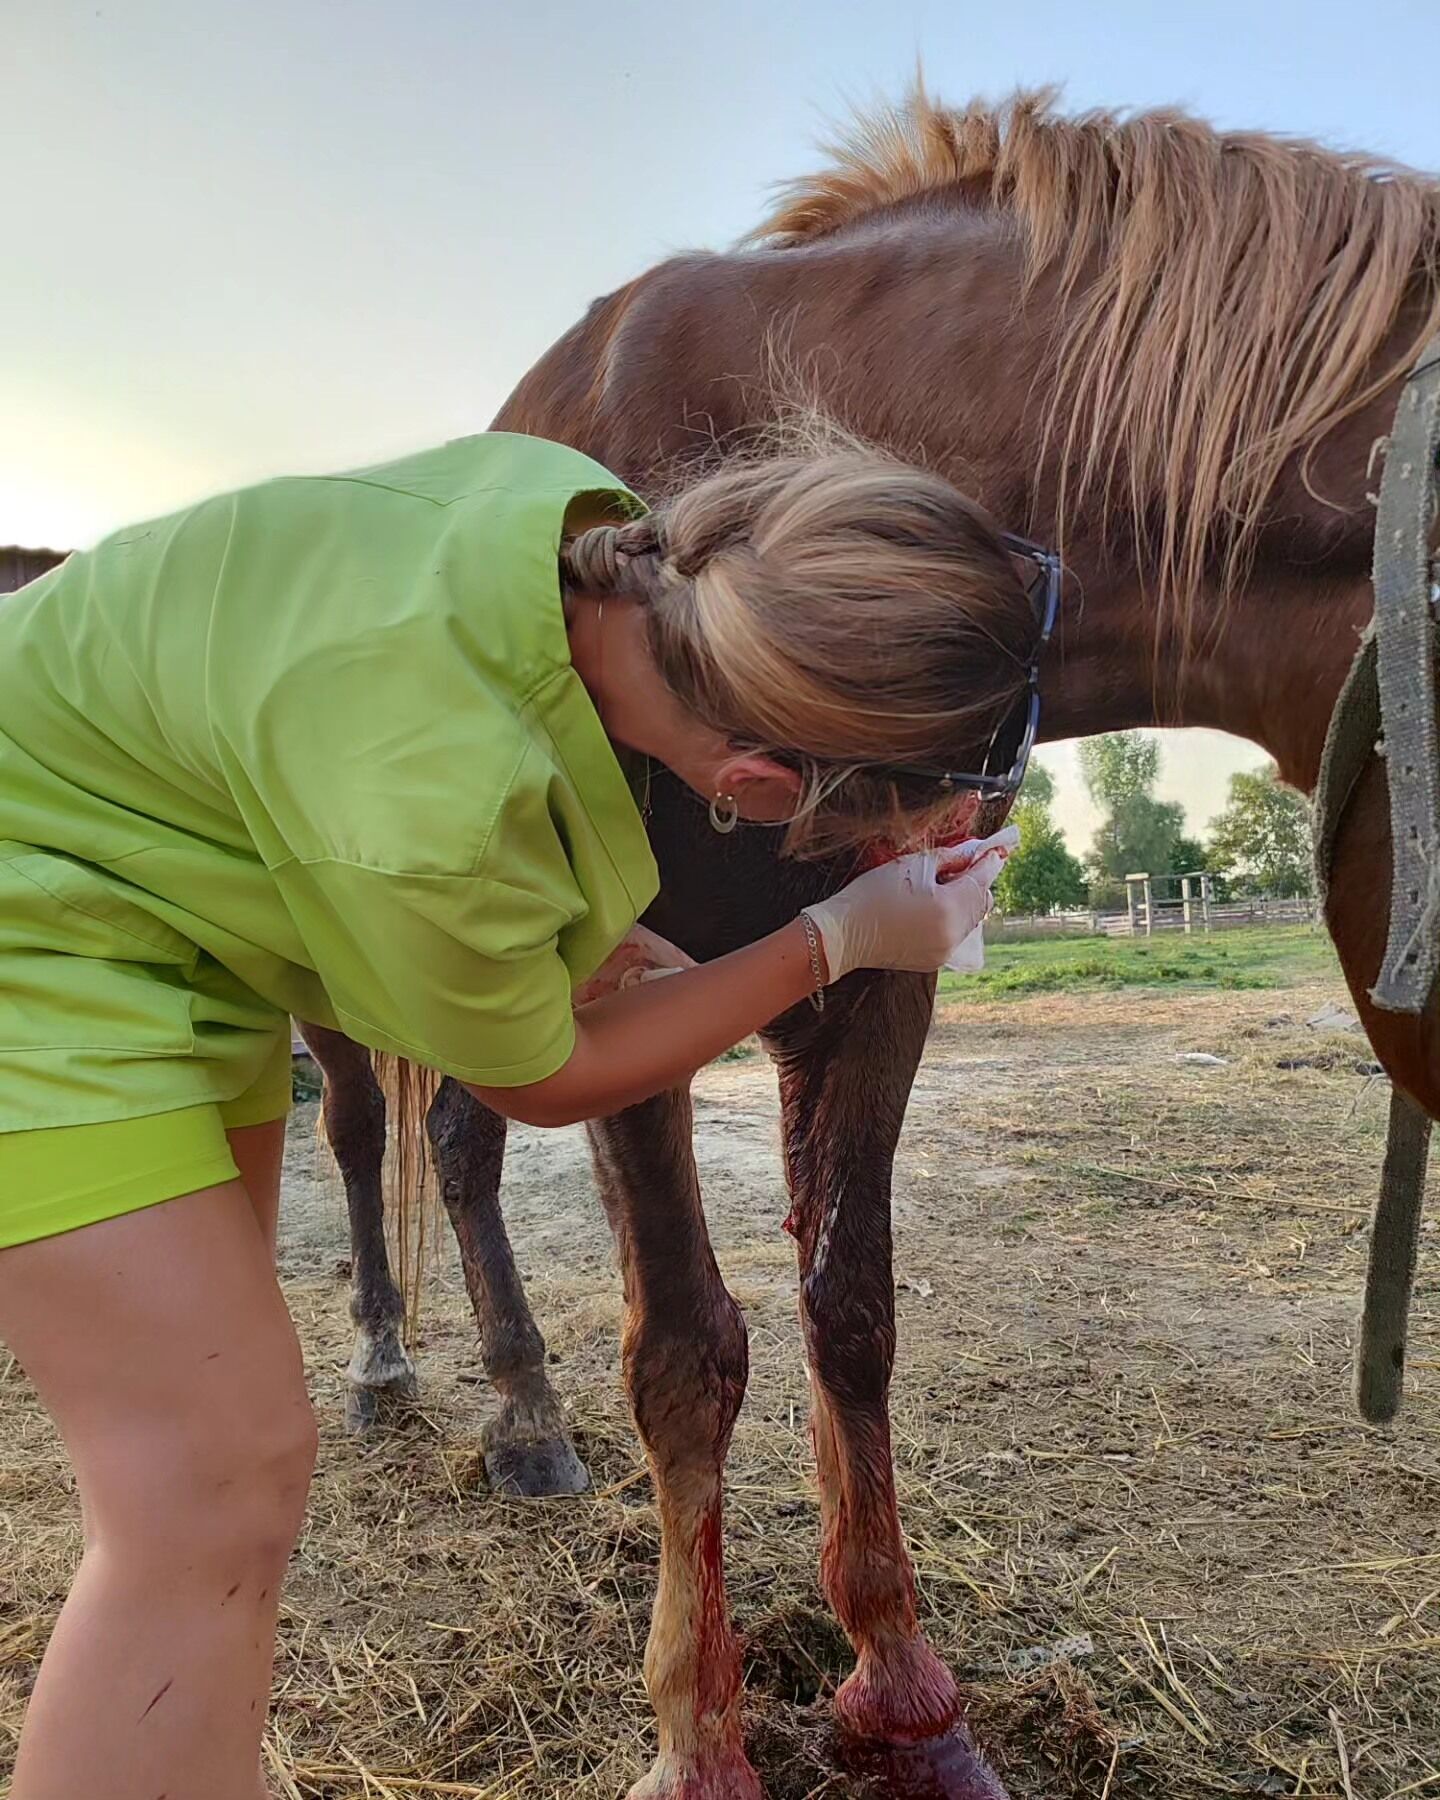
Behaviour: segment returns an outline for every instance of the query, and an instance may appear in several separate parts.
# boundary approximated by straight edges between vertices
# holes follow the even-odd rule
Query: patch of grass
[[[1011,998],[1049,992],[1141,987],[1236,990],[1277,988],[1308,980],[1340,979],[1338,961],[1324,931],[1304,926],[1274,927],[1237,928],[1195,937],[1045,939],[987,944],[987,968],[974,975],[943,974],[940,987],[946,996],[957,1000]]]

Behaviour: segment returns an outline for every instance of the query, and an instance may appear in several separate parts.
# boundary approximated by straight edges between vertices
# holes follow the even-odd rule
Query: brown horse
[[[1155,724],[1212,725],[1261,743],[1297,787],[1314,786],[1329,713],[1371,609],[1368,450],[1387,430],[1401,373],[1440,320],[1440,187],[1413,174],[1265,136],[1222,136],[1179,116],[1056,118],[1043,95],[955,115],[921,97],[863,126],[826,173],[798,184],[748,248],[669,262],[599,303],[528,375],[495,423],[576,443],[644,490],[678,479],[691,461],[743,444],[798,396],[975,492],[1006,523],[1061,544],[1072,572],[1070,603],[1044,676],[1048,737]],[[835,1707],[849,1735],[889,1747],[896,1788],[972,1797],[997,1791],[967,1750],[955,1684],[921,1638],[891,1478],[886,1405],[894,1338],[888,1231],[891,1158],[930,1012],[930,985],[903,977],[857,977],[818,1020],[808,1008],[775,1022],[767,1040],[779,1066],[825,1528],[822,1581],[858,1653]],[[743,1326],[719,1279],[705,1234],[682,1094],[594,1127],[595,1163],[625,1268],[627,1380],[659,1496],[666,1539],[646,1670],[660,1725],[660,1758],[640,1792],[688,1797],[754,1794],[740,1738],[737,1652],[726,1614],[720,1562],[720,1470],[746,1376]],[[651,820],[665,888],[649,922],[703,958],[767,930],[842,872],[779,864],[763,831],[715,840],[688,794],[657,782]],[[1432,1113],[1440,1109],[1436,1023],[1376,1012],[1367,994],[1380,960],[1390,862],[1379,764],[1366,773],[1336,844],[1329,917],[1357,1003],[1391,1076]],[[430,1130],[452,1214],[502,1267],[509,1316],[487,1327],[499,1341],[536,1345],[494,1203],[503,1130],[446,1083]]]
[[[1071,600],[1045,673],[1045,734],[1054,738],[1152,724],[1214,726],[1262,744],[1296,787],[1314,787],[1329,714],[1371,611],[1369,450],[1388,430],[1402,374],[1440,323],[1440,184],[1401,170],[1262,135],[1224,136],[1179,115],[1056,117],[1044,95],[952,114],[921,96],[862,127],[824,174],[796,184],[748,248],[669,262],[599,303],[527,376],[496,423],[573,441],[643,488],[766,424],[787,399],[774,380],[777,357],[813,401],[860,433],[945,472],[1010,525],[1061,545],[1072,573]],[[776,1022],[769,1041],[779,1065],[825,1527],[822,1578],[859,1658],[836,1700],[839,1719],[854,1735],[907,1748],[889,1763],[895,1785],[966,1797],[994,1791],[965,1753],[955,1685],[921,1639],[890,1473],[886,1398],[893,1343],[888,1206],[891,1156],[929,1013],[926,983],[858,978],[819,1022],[807,1010]],[[743,1333],[705,1241],[681,1095],[595,1127],[596,1164],[626,1270],[626,1374],[660,1498],[666,1540],[646,1671],[660,1723],[661,1758],[641,1792],[682,1796],[752,1794],[738,1734],[736,1660],[719,1575],[720,1468],[744,1377]],[[1383,770],[1372,760],[1335,843],[1328,919],[1370,1038],[1395,1082],[1432,1115],[1440,1112],[1438,1020],[1378,1012],[1369,999],[1383,944],[1390,863]],[[703,957],[780,921],[815,876],[772,863],[763,833],[713,843],[684,794],[661,788],[653,818],[666,883],[652,923]]]
[[[1010,526],[1062,545],[1072,573],[1069,600],[1045,674],[1045,733],[1053,738],[1160,723],[1217,726],[1263,745],[1296,786],[1314,786],[1328,717],[1371,607],[1368,451],[1388,429],[1401,373],[1440,320],[1440,185],[1409,173],[1265,136],[1222,136],[1179,116],[1056,118],[1043,95],[955,115],[920,97],[863,127],[824,174],[796,185],[753,243],[732,254],[675,259],[600,302],[526,377],[495,423],[576,443],[643,490],[674,480],[693,458],[744,443],[802,393],[857,431],[945,472]],[[887,1400],[894,1341],[889,1208],[892,1155],[930,1017],[932,984],[919,978],[855,976],[820,1017],[806,1007],[775,1022],[766,1038],[779,1066],[792,1228],[797,1238],[824,1529],[821,1578],[858,1656],[835,1701],[844,1736],[899,1792],[987,1800],[999,1786],[969,1749],[955,1682],[921,1637],[891,1473]],[[625,1374],[656,1488],[665,1539],[645,1672],[659,1723],[659,1759],[636,1793],[674,1800],[745,1800],[760,1790],[741,1743],[739,1654],[726,1610],[721,1554],[721,1469],[747,1375],[744,1323],[720,1280],[704,1229],[685,1094],[675,1094],[593,1127],[594,1162],[625,1272]],[[430,1110],[429,1136],[510,1418],[519,1482],[572,1474],[496,1205],[504,1127],[447,1082]],[[713,956],[780,923],[844,871],[780,863],[764,830],[712,837],[702,808],[673,782],[656,781],[651,822],[665,886],[648,922],[699,957]],[[1437,1021],[1376,1012],[1367,994],[1380,962],[1390,864],[1382,769],[1371,764],[1336,842],[1328,915],[1358,1007],[1391,1076],[1432,1114],[1440,1112]],[[378,1231],[383,1112],[363,1052],[320,1038],[332,1128],[353,1191],[361,1345],[388,1344],[400,1309]],[[396,1339],[375,1366],[385,1380],[409,1380]]]

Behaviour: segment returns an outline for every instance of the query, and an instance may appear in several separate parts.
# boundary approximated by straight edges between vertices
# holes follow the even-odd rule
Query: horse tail
[[[437,1240],[438,1188],[426,1128],[427,1114],[443,1078],[435,1071],[398,1056],[378,1051],[371,1053],[375,1076],[384,1096],[388,1124],[385,1169],[385,1213],[396,1279],[405,1305],[405,1335],[407,1347],[413,1350],[419,1321],[422,1280],[428,1252]]]

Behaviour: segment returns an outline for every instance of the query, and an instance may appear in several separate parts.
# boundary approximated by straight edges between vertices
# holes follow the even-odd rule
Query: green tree
[[[1095,878],[1102,883],[1122,882],[1130,873],[1147,873],[1154,877],[1187,871],[1199,866],[1184,853],[1195,848],[1194,841],[1185,837],[1183,809],[1176,802],[1161,802],[1146,794],[1137,794],[1116,804],[1102,822],[1093,840],[1088,861]]]
[[[1021,790],[1016,802],[1016,813],[1022,806],[1037,805],[1047,811],[1053,806],[1055,795],[1055,780],[1049,769],[1032,756],[1027,768]]]
[[[1205,845],[1193,837],[1182,835],[1174,843],[1170,873],[1180,875],[1206,871],[1211,867]]]
[[[1309,807],[1301,795],[1282,784],[1272,762],[1256,770],[1238,772],[1230,778],[1228,806],[1210,824],[1209,860],[1212,867],[1229,875],[1236,892],[1259,892],[1282,898],[1312,892],[1312,855]]]
[[[1160,752],[1158,740],[1141,732],[1103,734],[1084,740],[1079,747],[1079,764],[1087,789],[1098,806],[1110,809],[1136,798],[1151,796],[1159,774]]]
[[[1066,849],[1063,836],[1053,820],[1054,781],[1048,770],[1032,760],[1011,818],[1020,831],[1020,843],[996,881],[996,904],[1004,913],[1047,912],[1055,907],[1083,905],[1087,894],[1083,866]]]
[[[1092,880],[1091,897],[1096,905],[1112,905],[1124,898],[1124,878],[1131,873],[1147,873],[1154,877],[1187,873],[1205,866],[1202,847],[1185,833],[1185,817],[1180,804],[1155,799],[1154,790],[1160,771],[1160,747],[1153,735],[1117,732],[1087,740],[1080,745],[1079,760],[1088,791],[1105,813],[1086,860]]]

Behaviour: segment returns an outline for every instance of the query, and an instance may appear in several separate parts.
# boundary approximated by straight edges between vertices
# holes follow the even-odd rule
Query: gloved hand
[[[946,849],[913,853],[864,873],[826,901],[804,908],[820,937],[831,982],[859,968],[936,972],[981,925],[992,906],[991,888],[1018,834],[1007,830],[985,848],[972,841]]]

